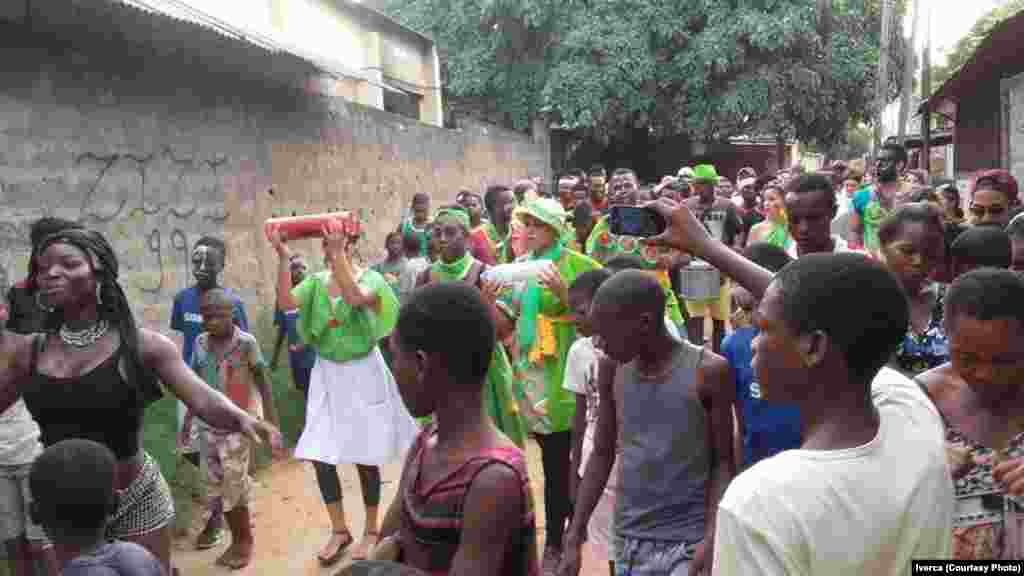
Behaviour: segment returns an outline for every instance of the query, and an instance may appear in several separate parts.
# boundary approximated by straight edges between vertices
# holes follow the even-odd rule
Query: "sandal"
[[[364,534],[362,541],[361,539],[360,546],[367,538],[372,537],[374,540],[374,544],[366,551],[365,555],[355,556],[357,555],[353,554],[352,559],[353,562],[367,560],[370,554],[379,542],[379,533],[375,531],[369,531]]]
[[[325,556],[321,553],[318,553],[317,558],[322,567],[327,567],[332,566],[340,560],[346,549],[354,543],[354,539],[348,529],[340,530],[336,530],[332,532],[332,537],[337,536],[342,536],[346,538],[330,556]]]
[[[204,550],[216,547],[223,543],[225,539],[225,531],[223,527],[210,529],[204,528],[197,538],[195,544],[195,550]]]

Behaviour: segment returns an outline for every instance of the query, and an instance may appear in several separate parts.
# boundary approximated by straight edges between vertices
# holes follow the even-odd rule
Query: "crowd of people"
[[[585,558],[615,576],[658,574],[907,574],[913,559],[1024,559],[1024,422],[1015,416],[1024,397],[1024,218],[1016,180],[1005,170],[975,174],[963,200],[956,186],[910,169],[905,148],[887,142],[869,171],[861,160],[809,173],[798,167],[764,175],[746,167],[728,180],[709,162],[686,167],[646,187],[631,168],[565,171],[550,194],[537,179],[458,192],[453,203],[435,208],[430,194],[413,195],[408,216],[385,239],[385,257],[369,266],[356,257],[357,236],[329,221],[322,232],[323,270],[314,273],[278,230],[268,237],[278,256],[275,323],[279,330],[268,365],[237,293],[220,284],[227,248],[214,236],[197,241],[191,261],[195,284],[175,297],[171,322],[180,343],[138,326],[118,282],[118,259],[104,237],[73,222],[45,218],[33,225],[29,276],[7,292],[0,352],[0,535],[24,574],[99,574],[104,565],[129,575],[170,574],[173,501],[159,469],[140,444],[145,407],[168,392],[182,400],[178,444],[187,459],[206,468],[207,520],[194,545],[208,549],[231,537],[217,564],[238,569],[253,561],[249,460],[253,441],[282,448],[268,370],[276,369],[285,343],[292,379],[305,396],[305,423],[293,457],[310,461],[332,530],[317,559],[330,567],[347,554],[358,565],[390,566],[393,574],[577,575]],[[644,206],[666,222],[666,232],[649,239],[617,234],[608,216],[611,206]],[[358,540],[350,532],[336,466],[356,465],[367,520]],[[382,503],[380,466],[405,459],[396,499]],[[529,478],[526,443],[540,447],[542,478]],[[543,511],[535,505],[530,480],[543,482]],[[690,283],[710,278],[713,284],[695,292]]]

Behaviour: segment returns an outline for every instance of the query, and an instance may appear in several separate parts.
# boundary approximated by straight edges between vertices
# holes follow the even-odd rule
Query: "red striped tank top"
[[[494,576],[535,576],[540,573],[537,557],[535,516],[524,451],[514,447],[485,450],[467,460],[443,478],[431,484],[421,483],[420,476],[422,455],[428,439],[436,433],[436,425],[430,425],[421,432],[408,456],[401,484],[402,512],[401,535],[403,563],[425,571],[436,576],[447,575],[459,546],[463,522],[463,506],[472,482],[480,472],[493,465],[506,466],[514,471],[519,479],[523,505],[520,530],[514,532],[506,548],[506,556],[502,571]]]

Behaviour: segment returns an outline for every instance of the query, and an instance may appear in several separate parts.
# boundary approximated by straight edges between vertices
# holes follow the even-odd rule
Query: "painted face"
[[[944,239],[941,230],[933,229],[924,223],[910,222],[903,225],[899,234],[890,242],[881,246],[881,254],[887,267],[900,281],[909,294],[916,294],[936,271],[944,259]]]
[[[233,318],[233,306],[218,302],[209,303],[205,297],[200,306],[200,310],[203,320],[203,329],[215,338],[226,338],[232,335],[234,329]]]
[[[752,365],[764,398],[779,401],[785,401],[795,398],[804,388],[803,384],[806,380],[806,371],[799,349],[799,339],[784,321],[782,293],[774,281],[766,291],[754,315],[754,322],[758,329],[758,333],[752,344],[753,355]]]
[[[405,349],[402,345],[397,331],[393,331],[388,342],[392,358],[391,370],[395,379],[399,392],[406,407],[414,417],[421,417],[429,415],[435,411],[434,402],[428,383],[428,373],[429,367],[425,353]]]
[[[638,196],[638,185],[635,177],[631,174],[626,173],[613,176],[610,183],[609,199],[612,204],[627,205],[632,205],[636,204]]]
[[[1005,228],[1010,219],[1009,200],[1002,192],[986,188],[975,190],[969,209],[972,225],[991,225]]]
[[[785,208],[788,219],[788,225],[790,234],[796,241],[801,254],[824,252],[830,251],[831,229],[831,221],[835,213],[830,194],[824,191],[809,191],[801,194],[791,193],[785,194]]]
[[[216,285],[218,277],[222,271],[224,266],[224,258],[220,251],[210,246],[204,245],[197,245],[192,252],[192,259],[193,275],[198,285],[202,287],[211,287]]]
[[[37,281],[40,288],[40,295],[49,307],[60,308],[72,305],[96,302],[96,278],[91,261],[85,252],[70,244],[62,243],[53,243],[39,257],[37,263]]]
[[[440,218],[435,229],[437,237],[440,258],[447,263],[455,262],[464,256],[466,252],[466,241],[467,233],[463,226],[459,224],[451,218]]]
[[[570,290],[568,305],[577,329],[577,333],[583,337],[590,337],[593,333],[589,318],[589,314],[591,306],[591,299],[589,295],[580,290]]]
[[[523,218],[525,243],[527,251],[535,253],[540,253],[545,251],[551,247],[557,239],[556,235],[556,231],[546,224],[531,216],[525,215]]]
[[[1018,272],[1024,272],[1024,238],[1013,237],[1011,242],[1012,248],[1012,260],[1011,269]]]
[[[952,366],[954,370],[979,397],[989,406],[996,406],[1002,403],[1016,401],[1021,383],[1024,379],[1024,325],[1014,319],[979,320],[961,314],[954,318],[947,318],[946,327]]]

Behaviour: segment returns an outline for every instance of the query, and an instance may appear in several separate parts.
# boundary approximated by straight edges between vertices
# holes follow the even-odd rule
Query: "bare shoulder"
[[[720,355],[709,350],[705,350],[698,367],[699,374],[700,392],[702,396],[716,396],[734,389],[732,385],[731,367],[726,359]]]
[[[951,364],[948,363],[927,371],[915,377],[935,403],[938,403],[954,396],[960,387],[962,381],[952,368]]]
[[[156,331],[144,328],[138,329],[140,350],[145,361],[148,362],[159,359],[164,359],[169,355],[174,356],[178,354],[177,347],[171,339],[164,335]]]
[[[471,503],[475,500],[485,510],[493,511],[497,517],[506,517],[512,513],[515,518],[514,511],[519,508],[518,498],[522,493],[522,481],[518,473],[509,466],[504,464],[492,464],[480,471],[472,481],[467,497],[467,502]]]

